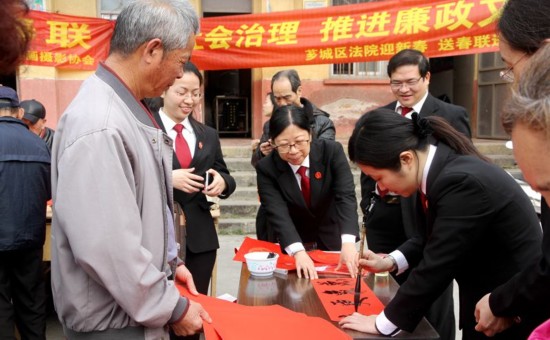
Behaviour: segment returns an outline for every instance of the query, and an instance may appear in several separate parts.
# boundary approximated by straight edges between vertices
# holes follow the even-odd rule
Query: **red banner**
[[[459,55],[494,51],[498,50],[498,38],[495,32],[495,19],[505,0],[437,0],[433,1],[419,0],[393,0],[352,5],[262,14],[204,18],[201,22],[201,33],[197,40],[193,60],[203,70],[334,63],[386,60],[402,49],[411,48],[419,50],[432,57]]]
[[[108,54],[111,38],[114,28],[114,22],[104,19],[72,16],[36,11],[30,11],[28,18],[34,29],[34,38],[23,64],[45,66],[79,70],[95,70],[99,62],[105,60]]]
[[[498,38],[495,32],[495,19],[505,0],[433,0],[392,0],[352,5],[282,12],[205,18],[201,18],[201,33],[197,36],[193,60],[200,69],[206,70],[342,63],[386,60],[402,49],[413,48],[421,51],[431,57],[451,56],[496,51],[498,47]],[[31,11],[30,16],[37,34],[24,64],[87,70],[95,69],[98,61],[106,59],[114,22],[102,19],[78,17]]]

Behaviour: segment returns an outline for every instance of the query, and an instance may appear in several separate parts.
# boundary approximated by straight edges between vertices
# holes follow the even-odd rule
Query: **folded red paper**
[[[332,265],[337,265],[339,262],[340,257],[340,253],[336,252],[327,252],[319,250],[312,250],[314,251],[309,251],[308,254],[313,261],[317,263],[327,264]]]
[[[294,258],[286,254],[281,251],[280,245],[266,241],[262,241],[248,237],[246,237],[236,253],[233,259],[234,261],[245,262],[244,255],[250,252],[274,252],[279,254],[279,258],[277,262],[277,268],[281,269],[294,270],[296,269]]]
[[[317,317],[310,317],[304,314],[295,312],[278,305],[266,306],[245,306],[203,295],[195,296],[190,294],[186,288],[178,282],[177,286],[181,294],[192,300],[200,303],[206,310],[214,321],[210,324],[204,322],[205,340],[254,340],[258,339],[267,340],[283,339],[287,340],[310,339],[350,340],[350,336],[328,321]]]

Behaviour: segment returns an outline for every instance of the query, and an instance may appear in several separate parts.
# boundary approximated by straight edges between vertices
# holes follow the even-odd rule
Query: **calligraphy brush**
[[[357,313],[360,302],[361,283],[362,277],[361,273],[362,269],[360,263],[358,266],[358,272],[357,274],[355,287],[354,294],[354,305],[355,313],[356,311]],[[366,235],[364,224],[363,225],[361,232],[360,246],[359,255],[359,259],[361,259],[363,254]]]
[[[359,261],[363,255],[366,238],[366,225],[365,221],[372,210],[375,204],[376,200],[373,194],[371,198],[369,206],[366,210],[363,222],[361,228],[361,234],[359,256]],[[362,274],[362,268],[360,264],[358,264],[358,270],[355,287],[354,292],[354,305],[355,311],[357,313],[360,302],[361,285],[362,277],[361,272]]]

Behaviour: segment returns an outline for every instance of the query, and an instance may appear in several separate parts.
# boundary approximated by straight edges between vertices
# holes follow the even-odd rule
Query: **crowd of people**
[[[540,221],[524,192],[509,175],[482,155],[472,143],[467,111],[430,95],[430,60],[419,51],[406,48],[388,60],[389,85],[396,101],[361,115],[348,142],[348,156],[361,170],[361,203],[370,249],[359,255],[356,246],[359,220],[353,176],[342,145],[335,141],[335,127],[328,114],[303,96],[300,77],[294,69],[283,70],[274,74],[265,103],[268,118],[250,159],[256,170],[260,205],[256,223],[258,239],[279,243],[282,250],[294,258],[299,279],[319,278],[308,250],[339,251],[339,266],[346,266],[351,277],[360,276],[359,266],[372,272],[391,272],[402,286],[380,315],[351,314],[338,323],[344,329],[391,336],[403,331],[412,332],[424,316],[432,323],[442,339],[455,339],[452,282],[459,283],[459,324],[464,339],[545,339],[550,337],[550,179],[550,47],[550,4],[536,0],[507,0],[498,22],[501,58],[509,66],[500,76],[515,83],[501,116],[504,128],[512,137],[515,158],[529,186],[543,195]],[[202,305],[180,294],[174,281],[186,285],[192,295],[207,294],[219,243],[210,209],[212,200],[229,198],[237,186],[224,161],[217,131],[194,118],[202,99],[203,75],[190,60],[199,28],[199,16],[186,0],[138,0],[123,8],[117,19],[108,57],[83,84],[53,131],[46,126],[46,107],[34,99],[20,101],[16,90],[0,85],[0,338],[13,339],[16,327],[22,339],[45,339],[46,291],[42,263],[47,201],[53,198],[51,285],[55,309],[67,339],[121,339],[196,338],[211,317]],[[6,0],[1,7],[0,73],[13,73],[27,50],[33,35],[23,18],[28,10],[25,0]]]

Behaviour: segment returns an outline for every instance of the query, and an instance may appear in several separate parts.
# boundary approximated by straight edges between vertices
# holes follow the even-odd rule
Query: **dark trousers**
[[[217,250],[201,253],[193,253],[187,250],[186,255],[185,264],[193,276],[193,279],[199,293],[206,295],[208,294],[208,289],[210,282],[212,271],[215,263]]]
[[[29,249],[0,252],[0,339],[15,339],[15,327],[16,325],[22,340],[33,339],[45,339],[46,321],[46,295],[42,259],[43,249]]]

